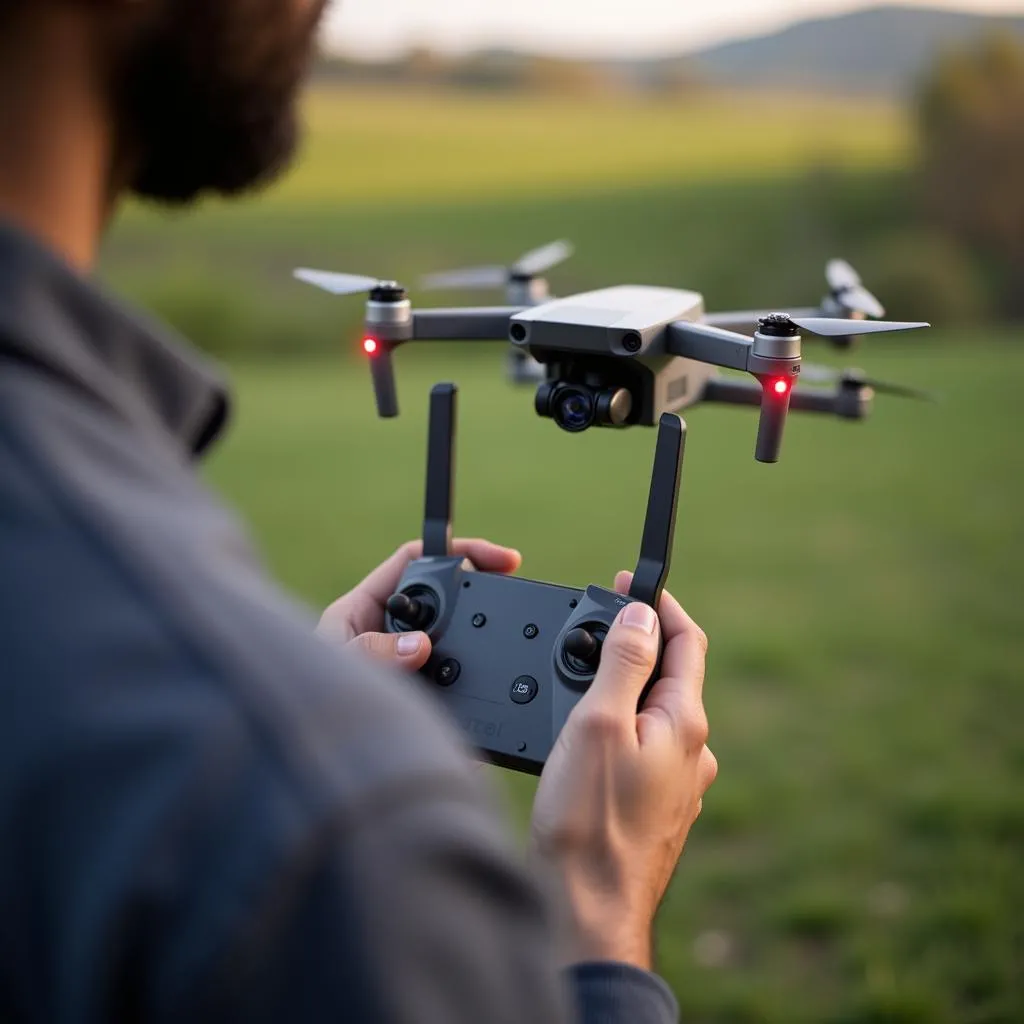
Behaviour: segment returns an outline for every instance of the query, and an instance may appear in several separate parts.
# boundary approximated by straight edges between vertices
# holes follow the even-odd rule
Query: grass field
[[[687,1024],[1009,1024],[1024,1019],[1024,464],[1019,438],[1024,355],[1018,331],[942,332],[870,343],[852,362],[942,393],[941,406],[879,400],[873,420],[858,425],[792,416],[782,464],[769,468],[753,462],[756,417],[743,409],[693,410],[672,588],[712,637],[707,700],[721,772],[660,922],[661,968],[679,996]],[[316,132],[292,182],[237,209],[214,207],[179,223],[134,210],[118,225],[104,262],[111,281],[198,334],[263,332],[264,348],[287,348],[291,331],[336,339],[336,355],[235,363],[238,416],[229,440],[208,465],[209,480],[243,513],[279,579],[315,606],[331,600],[420,527],[426,398],[433,382],[454,379],[462,388],[457,517],[458,531],[516,545],[526,554],[525,575],[577,585],[606,581],[635,562],[654,440],[648,431],[567,436],[532,413],[532,395],[502,383],[499,355],[404,349],[398,357],[403,417],[385,424],[374,417],[367,368],[343,356],[357,337],[358,306],[306,294],[286,278],[297,262],[406,276],[475,258],[493,261],[566,233],[581,253],[556,279],[560,291],[631,279],[707,289],[711,304],[817,301],[824,258],[869,244],[859,232],[858,203],[877,203],[876,177],[904,161],[909,145],[898,114],[819,105],[602,108],[379,96],[375,106],[317,96],[309,109]],[[834,162],[856,171],[841,214],[818,203],[810,164]],[[519,822],[529,807],[531,781],[497,772]],[[755,162],[765,138],[788,139],[768,168]],[[596,145],[607,133],[624,140],[620,149]],[[615,529],[597,524],[594,505],[604,508]]]
[[[686,1021],[1012,1021],[1021,1019],[1024,892],[1020,863],[1024,839],[1023,543],[1024,455],[1008,427],[1024,367],[1024,351],[1004,343],[948,338],[872,357],[872,367],[943,391],[943,406],[883,403],[872,422],[856,426],[794,417],[781,465],[760,467],[752,459],[756,420],[744,410],[694,411],[671,586],[713,638],[707,700],[722,771],[661,924],[662,965],[682,1000]],[[651,433],[567,437],[530,414],[531,396],[499,384],[499,365],[413,358],[402,362],[403,419],[383,424],[373,418],[368,381],[353,369],[323,363],[241,371],[238,429],[211,465],[212,480],[244,510],[280,579],[321,606],[419,529],[427,391],[438,379],[454,379],[463,389],[457,523],[461,531],[515,545],[527,554],[523,573],[577,585],[605,581],[635,562],[653,440]],[[510,779],[518,811],[525,812],[532,784]],[[595,504],[616,524],[613,532],[596,521]]]
[[[134,206],[122,217],[104,258],[108,278],[202,342],[217,350],[286,352],[324,348],[324,337],[356,331],[361,304],[327,300],[291,279],[294,266],[319,266],[400,278],[410,288],[426,272],[469,263],[510,261],[528,249],[564,235],[577,245],[577,256],[552,279],[560,291],[625,281],[697,286],[713,304],[816,303],[823,291],[822,266],[840,248],[852,258],[872,257],[863,224],[882,215],[899,231],[902,214],[879,183],[913,151],[905,118],[896,110],[831,101],[734,98],[648,105],[622,99],[591,102],[345,93],[313,96],[308,106],[309,140],[293,174],[270,192],[239,204],[209,202],[198,216],[158,213]]]

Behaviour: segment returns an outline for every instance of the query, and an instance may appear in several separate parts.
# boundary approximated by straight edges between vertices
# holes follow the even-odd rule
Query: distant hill
[[[850,14],[799,22],[773,34],[738,40],[704,50],[659,58],[586,60],[553,57],[506,49],[482,50],[455,57],[417,49],[385,62],[366,61],[350,54],[323,52],[316,70],[320,80],[372,83],[398,83],[420,87],[429,85],[477,91],[599,91],[607,89],[637,89],[652,92],[676,92],[710,86],[896,95],[906,92],[942,48],[967,42],[995,30],[1010,30],[1024,39],[1024,16],[997,17],[930,8],[895,6],[865,9]]]
[[[899,94],[905,93],[941,49],[964,42],[994,30],[1008,29],[1024,38],[1024,15],[1005,17],[983,15],[939,9],[891,6],[858,11],[850,14],[800,22],[774,34],[731,42],[658,64],[682,65],[713,83],[748,87],[756,85]]]

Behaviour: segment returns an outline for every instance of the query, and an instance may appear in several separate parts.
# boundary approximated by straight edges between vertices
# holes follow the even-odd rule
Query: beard
[[[299,143],[298,98],[315,50],[316,30],[329,0],[168,0],[148,23],[121,46],[115,62],[113,97],[122,167],[127,168],[127,189],[138,197],[174,205],[188,204],[206,193],[230,196],[265,185],[287,170]]]

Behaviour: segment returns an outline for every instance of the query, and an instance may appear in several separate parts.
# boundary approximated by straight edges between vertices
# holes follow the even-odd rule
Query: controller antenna
[[[451,553],[452,529],[452,512],[454,488],[454,467],[457,388],[453,383],[435,385],[431,393],[429,423],[426,495],[423,536],[423,557],[448,557]]]
[[[682,418],[674,414],[665,414],[661,418],[652,476],[650,493],[639,560],[630,591],[630,597],[654,608],[658,608],[669,573],[673,549],[687,428]]]

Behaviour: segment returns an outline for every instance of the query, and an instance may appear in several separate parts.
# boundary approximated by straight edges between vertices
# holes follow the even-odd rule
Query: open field
[[[897,111],[833,102],[738,98],[645,105],[626,100],[572,101],[341,93],[312,95],[308,107],[311,135],[293,175],[266,194],[239,204],[208,203],[199,215],[168,215],[134,207],[122,217],[105,254],[105,273],[118,287],[160,312],[199,341],[219,350],[291,353],[320,348],[333,332],[356,331],[360,303],[330,301],[292,280],[291,268],[311,265],[397,277],[413,289],[421,273],[471,262],[502,262],[557,236],[576,242],[578,255],[552,279],[558,290],[581,289],[626,280],[698,286],[713,303],[816,302],[821,296],[823,263],[841,247],[853,258],[872,255],[862,239],[868,212],[902,227],[884,178],[912,149],[905,120]]]
[[[824,159],[860,167],[879,167],[905,156],[913,148],[906,119],[899,109],[879,101],[853,102],[795,96],[714,95],[658,100],[629,96],[573,97],[395,91],[349,87],[312,91],[304,108],[306,140],[292,174],[266,197],[267,206],[398,204],[546,194],[568,194],[637,182],[759,179]]]
[[[663,965],[692,1021],[1019,1021],[1024,927],[1024,746],[1023,453],[1008,425],[1024,369],[1024,351],[1003,342],[945,338],[872,354],[874,369],[942,391],[943,406],[881,403],[873,420],[859,426],[793,417],[782,464],[760,467],[752,459],[756,419],[745,410],[694,410],[671,586],[713,638],[707,697],[721,772],[661,925]],[[237,431],[210,466],[212,481],[244,511],[279,578],[320,607],[419,529],[426,397],[432,382],[452,378],[463,390],[456,522],[461,531],[518,546],[526,555],[525,574],[578,585],[606,581],[636,560],[653,440],[651,432],[568,436],[530,414],[531,395],[500,384],[498,364],[401,358],[402,419],[386,423],[375,420],[365,373],[328,363],[240,371]],[[509,780],[520,815],[528,804],[530,781]]]
[[[1008,1024],[1024,1020],[1024,454],[1019,443],[1024,354],[1018,331],[940,332],[871,342],[849,360],[884,376],[935,389],[945,400],[934,406],[879,399],[874,419],[862,425],[792,416],[782,464],[765,468],[752,460],[757,418],[750,410],[693,410],[675,564],[670,585],[712,637],[707,700],[721,770],[660,924],[662,969],[679,995],[687,1024]],[[636,560],[654,436],[646,431],[565,436],[532,413],[532,394],[504,384],[497,351],[402,350],[397,358],[403,417],[387,423],[375,419],[367,369],[351,359],[361,304],[323,298],[287,280],[296,263],[405,276],[474,260],[495,261],[562,234],[577,242],[580,255],[553,280],[560,292],[628,280],[696,286],[714,306],[817,301],[826,257],[870,251],[860,211],[893,201],[879,182],[905,159],[910,146],[898,114],[815,105],[605,107],[377,96],[368,106],[318,95],[309,108],[315,135],[292,181],[235,209],[216,206],[181,222],[131,210],[112,237],[104,264],[111,281],[202,339],[237,354],[249,340],[265,351],[326,350],[274,361],[236,358],[237,419],[229,439],[208,464],[209,481],[244,515],[278,578],[316,607],[336,596],[420,527],[427,393],[441,379],[462,387],[456,527],[520,547],[528,575],[577,585],[607,581]],[[495,772],[520,823],[529,805],[531,781]],[[768,167],[755,162],[766,138],[790,140]],[[838,191],[813,167],[835,163],[845,175]],[[629,142],[616,151],[597,144],[607,133]]]

